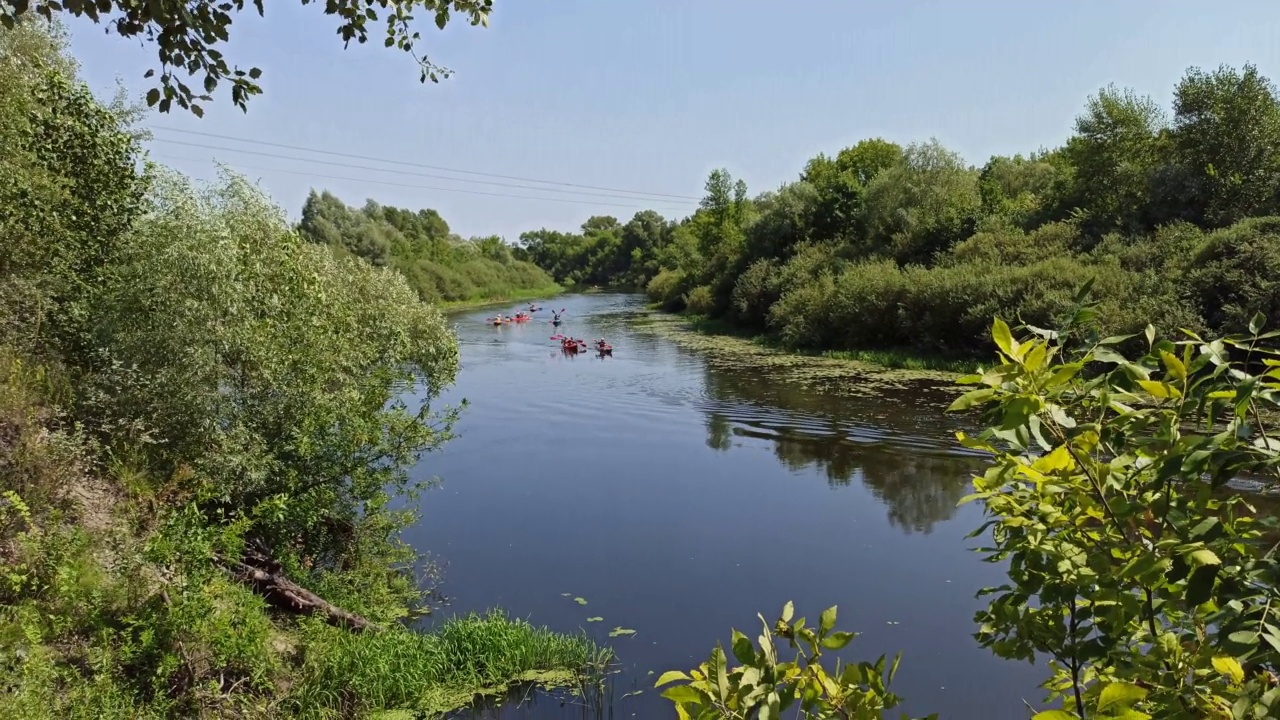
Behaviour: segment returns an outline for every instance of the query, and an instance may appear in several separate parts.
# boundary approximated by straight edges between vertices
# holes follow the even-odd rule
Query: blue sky
[[[454,24],[442,32],[423,22],[423,45],[433,59],[458,73],[437,85],[420,85],[413,59],[376,41],[345,51],[321,5],[294,2],[267,2],[267,18],[245,15],[234,25],[227,55],[242,65],[262,67],[264,91],[242,115],[223,90],[202,120],[177,111],[151,120],[152,127],[185,129],[357,155],[542,180],[697,197],[709,170],[724,166],[758,193],[795,178],[807,158],[877,135],[902,143],[935,137],[977,165],[993,154],[1029,151],[1062,143],[1087,96],[1111,81],[1151,95],[1168,107],[1173,87],[1188,66],[1254,63],[1268,76],[1280,81],[1280,7],[1272,0],[1078,0],[1048,3],[1023,0],[923,0],[873,3],[850,0],[497,0],[489,29]],[[309,188],[329,188],[354,206],[369,198],[391,205],[435,208],[462,235],[500,234],[513,242],[521,231],[543,227],[570,230],[595,213],[627,218],[643,206],[682,217],[693,204],[583,196],[377,172],[253,155],[254,151],[369,166],[369,160],[329,157],[158,130],[157,138],[250,150],[245,153],[155,142],[155,155],[193,177],[211,177],[214,158],[243,167],[295,218]],[[73,48],[92,87],[108,96],[117,76],[140,95],[155,51],[82,22],[72,22]],[[565,203],[401,187],[411,185],[573,200]],[[529,183],[385,165],[403,171],[521,184]]]

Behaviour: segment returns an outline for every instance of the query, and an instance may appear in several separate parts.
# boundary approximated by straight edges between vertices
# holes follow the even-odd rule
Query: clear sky
[[[211,177],[213,157],[246,170],[295,218],[310,188],[328,188],[354,206],[369,198],[397,206],[435,208],[462,235],[500,234],[513,241],[524,230],[546,227],[570,230],[595,213],[627,218],[643,206],[683,217],[693,204],[584,196],[389,173],[266,157],[259,152],[371,167],[378,158],[549,181],[697,197],[709,170],[724,166],[757,193],[794,179],[807,158],[877,135],[902,143],[934,137],[978,165],[991,156],[1060,145],[1087,96],[1111,81],[1151,95],[1168,107],[1173,87],[1188,66],[1255,63],[1266,76],[1280,81],[1280,3],[1276,0],[926,0],[870,2],[847,0],[496,0],[489,29],[454,24],[442,32],[423,22],[423,46],[434,60],[458,73],[438,85],[420,85],[413,59],[374,41],[345,51],[321,5],[272,0],[263,19],[249,13],[237,20],[227,55],[242,65],[263,67],[263,92],[242,115],[223,88],[202,120],[176,111],[149,124],[345,153],[368,159],[332,157],[157,130],[156,137],[206,146],[151,143],[155,156],[196,177]],[[89,83],[108,96],[117,76],[140,95],[155,51],[86,23],[72,21],[73,47]],[[445,173],[420,167],[381,165],[403,171],[529,186],[526,182]],[[406,185],[574,200],[561,202],[447,192]],[[209,148],[242,147],[247,153]]]

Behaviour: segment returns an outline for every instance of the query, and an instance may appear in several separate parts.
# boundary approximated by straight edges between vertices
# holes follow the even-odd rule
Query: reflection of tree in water
[[[706,442],[707,446],[715,450],[726,451],[730,449],[732,441],[733,432],[731,422],[721,414],[713,412],[707,414],[706,424],[708,436]]]
[[[968,491],[970,480],[981,464],[973,458],[946,455],[934,450],[913,450],[904,445],[892,445],[877,441],[859,441],[851,438],[836,415],[829,398],[812,398],[815,402],[804,402],[807,396],[791,392],[781,397],[776,388],[760,387],[750,380],[709,372],[707,387],[716,399],[746,401],[758,407],[818,415],[805,420],[806,428],[780,426],[781,416],[767,420],[752,418],[731,419],[725,412],[707,412],[707,446],[723,451],[730,449],[733,435],[772,441],[776,458],[792,472],[819,468],[832,486],[849,485],[855,478],[886,506],[891,524],[906,531],[930,533],[934,524],[951,518],[961,497]],[[895,401],[888,396],[879,402],[888,405]]]

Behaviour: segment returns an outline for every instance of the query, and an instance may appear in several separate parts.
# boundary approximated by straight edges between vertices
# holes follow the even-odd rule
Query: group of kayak
[[[601,355],[612,355],[613,346],[602,338],[590,343],[585,340],[558,334],[551,337],[551,339],[560,341],[561,349],[568,354],[578,354],[592,348]],[[533,319],[532,314],[543,309],[535,305],[530,305],[527,310],[521,310],[510,316],[499,314],[495,317],[487,318],[486,322],[495,326],[525,323]],[[552,318],[549,322],[554,326],[560,326],[563,322],[562,318],[565,308],[558,311],[552,310]]]
[[[505,316],[500,313],[496,317],[487,318],[486,322],[494,326],[499,326],[507,324],[518,324],[528,322],[533,319],[532,313],[541,310],[541,307],[530,305],[527,311],[519,311],[510,316]],[[552,311],[553,317],[550,323],[555,326],[559,326],[562,322],[561,316],[565,309],[558,312]]]
[[[574,354],[587,351],[588,345],[586,340],[564,336],[553,336],[552,340],[559,339],[561,343],[561,348],[565,353]],[[592,345],[597,352],[602,355],[612,355],[613,347],[602,338],[596,340]]]

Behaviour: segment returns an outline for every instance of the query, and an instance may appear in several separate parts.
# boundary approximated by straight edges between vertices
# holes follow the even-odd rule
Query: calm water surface
[[[616,695],[638,688],[645,692],[613,703],[613,717],[674,718],[670,705],[651,689],[655,672],[694,667],[735,626],[755,638],[760,611],[771,621],[789,598],[810,618],[832,603],[839,606],[839,628],[860,631],[844,656],[867,659],[904,652],[895,687],[911,713],[941,712],[943,718],[1026,718],[1022,697],[1038,702],[1041,670],[996,659],[972,640],[976,589],[1002,581],[1001,568],[981,562],[964,535],[982,521],[978,506],[955,507],[979,461],[954,445],[955,420],[940,412],[948,400],[930,387],[887,391],[874,398],[838,398],[692,352],[634,323],[643,301],[635,295],[561,296],[553,304],[567,309],[564,333],[587,338],[606,337],[615,347],[614,358],[562,355],[547,320],[495,328],[481,322],[493,309],[457,315],[463,370],[443,401],[469,400],[452,443],[424,460],[417,472],[443,480],[423,501],[423,518],[407,539],[445,565],[446,615],[496,607],[558,630],[584,629],[615,647],[623,667]],[[545,699],[528,707],[501,712],[504,718],[580,718],[582,710]],[[638,630],[632,637],[609,639],[608,630],[618,626]]]

